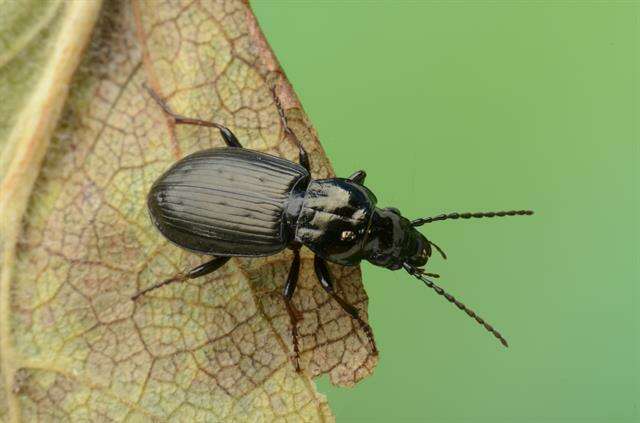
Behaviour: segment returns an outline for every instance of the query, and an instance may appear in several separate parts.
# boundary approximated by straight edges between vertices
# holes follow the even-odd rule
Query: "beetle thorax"
[[[375,196],[365,187],[343,178],[334,178],[312,181],[308,186],[300,209],[295,232],[295,241],[305,245],[321,257],[329,261],[343,265],[356,265],[364,258],[362,254],[364,244],[375,208],[376,200]]]

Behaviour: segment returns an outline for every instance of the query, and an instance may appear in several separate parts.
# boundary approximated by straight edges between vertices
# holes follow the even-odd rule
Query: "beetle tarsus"
[[[170,284],[176,282],[181,282],[187,279],[187,275],[183,274],[179,274],[163,281],[150,287],[144,289],[138,292],[130,298],[135,301],[140,297],[154,290]]]
[[[333,284],[326,262],[320,257],[317,254],[314,259],[314,265],[316,274],[322,286],[329,295],[340,305],[343,310],[359,323],[360,327],[365,333],[370,344],[373,355],[378,355],[378,351],[374,339],[373,332],[369,324],[364,321],[359,315],[358,309],[348,303],[336,293]]]
[[[294,354],[292,360],[297,372],[301,374],[300,359],[300,352],[298,340],[298,336],[297,325],[300,320],[302,320],[297,317],[301,315],[298,310],[294,307],[290,300],[285,299],[285,303],[290,319],[292,327],[291,331],[292,333],[293,346]]]
[[[186,117],[178,114],[173,111],[162,97],[145,83],[143,83],[143,86],[148,92],[152,98],[171,119],[174,124],[179,124],[199,126],[218,129],[228,147],[243,148],[239,141],[232,131],[223,125],[214,122],[193,118]]]
[[[142,86],[148,93],[152,98],[162,109],[165,113],[172,117],[177,116],[170,108],[164,99],[154,90],[148,86],[146,82],[142,82]]]
[[[134,302],[140,297],[148,293],[149,292],[170,284],[176,282],[182,282],[188,279],[194,279],[211,273],[218,269],[228,261],[230,260],[230,257],[217,257],[196,267],[185,273],[180,273],[172,277],[145,289],[140,291],[131,297]]]
[[[272,94],[273,98],[280,117],[281,123],[286,136],[290,136],[298,147],[299,151],[299,162],[305,169],[311,173],[310,162],[308,155],[301,142],[297,136],[288,125],[288,121],[286,117],[284,109],[277,94],[275,85],[270,87]]]
[[[300,263],[299,247],[297,248],[293,248],[294,255],[286,282],[282,293],[286,308],[289,315],[292,329],[292,338],[294,353],[294,364],[298,373],[301,373],[300,362],[300,349],[299,347],[297,325],[303,319],[303,315],[295,307],[292,302],[299,277]]]

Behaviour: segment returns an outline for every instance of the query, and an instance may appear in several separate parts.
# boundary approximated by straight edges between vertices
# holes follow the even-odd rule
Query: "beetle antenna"
[[[457,213],[457,212],[446,214],[441,214],[436,216],[411,220],[411,225],[415,227],[424,225],[424,224],[451,219],[455,219],[484,218],[514,216],[526,216],[535,214],[532,210],[512,210],[508,211],[486,212],[473,212]]]
[[[457,307],[475,320],[489,332],[493,334],[501,343],[503,346],[508,347],[508,344],[505,338],[492,326],[479,316],[472,310],[468,308],[454,297],[454,296],[448,293],[442,288],[426,277],[423,269],[416,268],[404,263],[403,266],[408,273],[420,280],[426,285],[436,291],[440,295],[446,298],[450,302],[457,306]]]

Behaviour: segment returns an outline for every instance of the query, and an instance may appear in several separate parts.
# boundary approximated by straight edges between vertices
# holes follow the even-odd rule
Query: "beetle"
[[[288,125],[284,111],[272,87],[273,96],[285,134],[295,141],[299,150],[299,164],[279,157],[244,148],[230,129],[218,123],[185,117],[174,113],[160,96],[145,85],[149,94],[175,124],[192,125],[218,129],[227,146],[199,151],[178,161],[155,181],[146,197],[151,221],[164,237],[182,249],[215,257],[201,265],[140,291],[133,296],[133,301],[151,291],[172,283],[200,277],[217,270],[233,257],[258,257],[276,254],[288,248],[293,251],[293,260],[281,295],[291,321],[295,368],[300,373],[297,325],[303,316],[292,304],[300,269],[300,250],[303,245],[314,253],[314,269],[322,288],[356,321],[367,336],[373,355],[378,353],[370,326],[359,316],[358,310],[336,292],[327,262],[345,266],[357,266],[363,260],[391,270],[403,269],[424,283],[477,321],[506,347],[508,343],[497,330],[432,280],[440,276],[423,270],[434,249],[446,260],[444,251],[416,229],[422,225],[442,220],[531,215],[531,210],[467,213],[449,213],[432,217],[409,220],[394,207],[378,208],[376,196],[364,184],[366,174],[362,169],[346,178],[312,179],[308,154]]]

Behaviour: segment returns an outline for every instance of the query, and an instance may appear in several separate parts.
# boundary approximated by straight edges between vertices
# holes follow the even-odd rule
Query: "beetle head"
[[[427,286],[473,318],[489,332],[494,335],[505,347],[509,345],[504,337],[492,326],[465,305],[434,282],[431,278],[438,278],[437,274],[425,272],[424,267],[431,255],[433,246],[446,259],[444,252],[434,243],[418,232],[416,228],[428,223],[452,219],[486,218],[510,216],[524,216],[534,214],[529,210],[517,210],[493,212],[453,213],[418,219],[411,221],[401,216],[399,210],[392,208],[380,209],[376,208],[373,214],[371,223],[363,249],[364,257],[373,264],[395,270],[403,268],[411,275],[420,280]]]
[[[414,267],[424,267],[432,253],[432,243],[413,226],[409,220],[402,216],[399,210],[395,208],[388,208],[382,209],[376,208],[373,215],[370,229],[364,247],[364,256],[372,264],[394,270],[400,269],[406,263]]]

